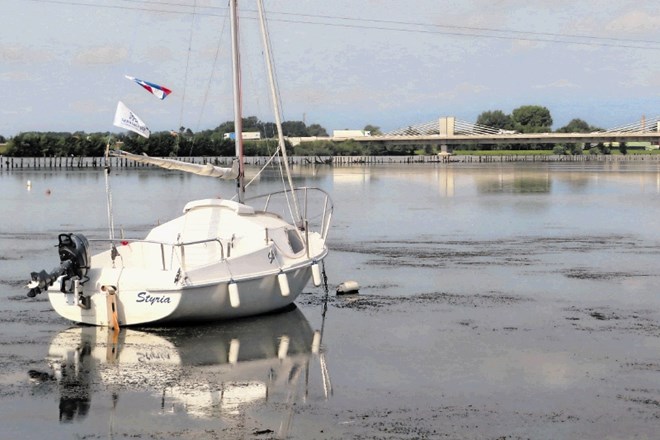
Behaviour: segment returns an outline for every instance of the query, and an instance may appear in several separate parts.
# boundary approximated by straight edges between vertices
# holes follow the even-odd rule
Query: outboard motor
[[[66,281],[73,279],[76,280],[81,280],[81,285],[86,279],[86,275],[89,268],[90,260],[88,249],[89,243],[84,235],[71,233],[58,235],[58,252],[61,264],[49,273],[44,270],[31,273],[31,281],[27,286],[30,290],[26,296],[33,297],[52,286],[55,280],[64,274],[60,290],[67,293],[66,285]]]

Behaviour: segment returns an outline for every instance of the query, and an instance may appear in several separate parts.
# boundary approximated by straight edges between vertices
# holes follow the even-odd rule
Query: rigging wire
[[[109,153],[111,147],[112,135],[109,135],[107,140],[104,158],[105,163],[104,172],[106,199],[106,205],[109,235],[112,256],[116,250],[114,242],[115,236],[115,229],[112,191],[110,174],[111,172],[111,167]],[[132,36],[131,37],[126,60],[130,62],[132,60],[134,51],[135,43],[137,36],[138,24],[140,20],[141,14],[135,14]],[[115,88],[114,96],[121,96],[118,92],[119,82]],[[113,268],[114,266],[114,256],[113,259]]]
[[[275,158],[276,157],[278,157],[280,150],[279,146],[278,146],[275,151],[264,164],[261,168],[255,175],[245,186],[246,189],[255,181],[270,164]],[[235,196],[231,199],[234,200]]]
[[[295,213],[291,209],[291,204],[285,185],[285,194],[287,194],[286,200],[289,205],[289,211],[292,218],[295,222],[302,221],[303,217],[301,215],[294,191],[295,187],[292,180],[285,146],[285,140],[283,135],[281,122],[282,116],[280,97],[276,79],[274,66],[272,60],[272,50],[267,22],[265,16],[265,12],[263,0],[258,0],[259,15],[263,46],[267,68],[270,88],[271,90],[271,99],[273,106],[273,112],[276,120],[278,135],[278,144],[281,151],[282,160],[279,165],[283,164],[286,172],[288,188],[291,193],[291,199]]]
[[[205,90],[199,115],[195,131],[198,131],[201,125],[201,121],[203,116],[208,99],[213,78],[213,75],[216,70],[218,60],[222,45],[223,45],[222,38],[225,34],[226,27],[228,22],[228,16],[225,16],[222,27],[220,31],[219,38],[217,39],[218,43],[216,49],[211,69]]]
[[[185,104],[186,96],[187,83],[189,70],[190,59],[192,50],[192,45],[194,25],[196,16],[196,12],[195,7],[197,2],[198,1],[194,0],[193,10],[190,28],[188,43],[188,49],[187,53],[185,69],[184,74],[183,89],[182,93],[180,113],[179,124],[179,129],[183,127],[183,116]],[[177,143],[178,143],[180,135],[177,139]],[[181,136],[184,133],[180,133]]]

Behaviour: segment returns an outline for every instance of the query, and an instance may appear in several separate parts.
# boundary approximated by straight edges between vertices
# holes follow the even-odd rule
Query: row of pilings
[[[516,162],[593,162],[648,161],[660,161],[660,155],[642,154],[632,155],[464,155],[448,156],[430,155],[408,156],[336,156],[332,157],[308,156],[289,156],[289,163],[293,165],[319,165],[324,164],[340,166],[382,164],[446,163],[493,163]],[[10,170],[15,169],[102,168],[108,165],[112,168],[148,168],[154,166],[118,157],[112,157],[107,160],[103,157],[8,157],[0,156],[0,169]],[[171,158],[195,164],[211,164],[219,166],[231,166],[233,157],[178,157]],[[262,166],[268,162],[269,157],[247,157],[243,159],[247,166]]]

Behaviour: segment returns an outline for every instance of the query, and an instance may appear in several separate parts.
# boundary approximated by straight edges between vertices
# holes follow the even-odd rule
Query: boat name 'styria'
[[[170,303],[170,297],[162,295],[160,296],[152,296],[146,292],[139,292],[137,296],[138,297],[136,301],[138,303],[146,302],[153,306],[156,303]]]
[[[171,358],[170,353],[160,353],[151,351],[153,352],[138,352],[138,361],[142,363],[145,362],[155,361],[170,360]]]

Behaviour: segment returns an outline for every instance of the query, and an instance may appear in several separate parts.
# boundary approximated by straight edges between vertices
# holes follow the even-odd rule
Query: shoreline
[[[449,156],[435,155],[397,156],[297,156],[289,157],[289,163],[293,165],[327,165],[336,166],[359,165],[396,164],[426,164],[481,163],[542,162],[557,163],[566,162],[570,163],[581,162],[618,162],[645,161],[660,162],[660,154],[599,155],[563,155],[513,154],[511,155],[453,155]],[[10,157],[0,156],[0,170],[29,169],[52,169],[103,168],[107,165],[113,168],[157,168],[157,166],[130,161],[125,158],[112,157],[107,163],[104,157]],[[198,164],[205,164],[209,163],[220,166],[230,166],[234,157],[219,157],[198,156],[194,157],[173,157],[172,159]],[[245,164],[249,166],[262,166],[271,158],[262,156],[250,156],[244,158]]]

